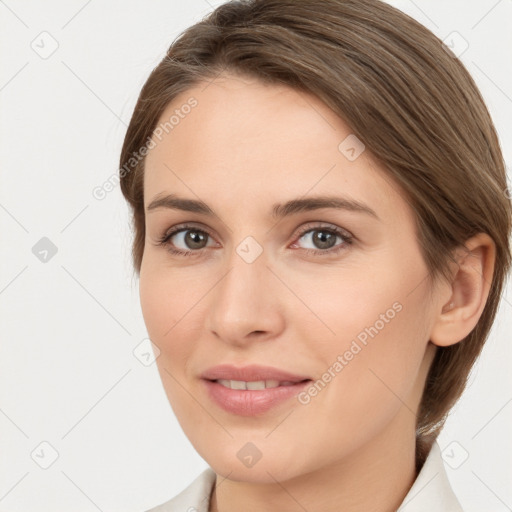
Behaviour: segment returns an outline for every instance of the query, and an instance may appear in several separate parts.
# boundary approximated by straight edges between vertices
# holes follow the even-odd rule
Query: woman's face
[[[317,98],[283,86],[270,86],[251,79],[224,75],[210,83],[204,83],[179,95],[162,116],[145,163],[144,200],[146,211],[146,240],[140,275],[140,299],[149,336],[160,351],[157,364],[167,396],[181,426],[196,450],[219,474],[230,475],[230,479],[263,482],[286,479],[338,463],[344,463],[368,448],[381,449],[397,441],[414,439],[417,407],[435,347],[428,342],[436,311],[441,308],[441,295],[428,287],[427,270],[416,241],[413,214],[396,185],[387,177],[341,119]],[[223,364],[241,368],[250,365],[268,366],[311,381],[287,389],[282,385],[273,390],[231,390],[202,378],[203,372]],[[171,207],[170,201],[150,204],[171,194],[177,198],[203,202],[214,214]],[[168,245],[157,245],[167,232],[186,223],[186,229],[167,238]],[[340,203],[323,205],[313,198],[332,198]],[[300,207],[283,207],[290,201],[308,201]]]

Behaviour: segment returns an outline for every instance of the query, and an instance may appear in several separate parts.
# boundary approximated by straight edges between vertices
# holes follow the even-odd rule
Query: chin
[[[262,443],[240,442],[231,440],[213,453],[211,445],[205,447],[207,451],[199,454],[218,475],[233,481],[267,484],[274,484],[278,481],[285,481],[296,477],[308,472],[309,468],[303,468],[296,462],[303,457],[297,457],[296,447],[291,448],[291,453],[287,455],[271,447],[259,450],[256,445]]]
[[[261,460],[252,467],[244,467],[237,458],[229,461],[222,461],[210,465],[215,472],[222,477],[227,478],[232,481],[252,483],[255,484],[274,484],[278,481],[281,482],[298,476],[294,467],[293,473],[291,468],[284,469],[279,467],[279,463],[269,462],[265,463]]]

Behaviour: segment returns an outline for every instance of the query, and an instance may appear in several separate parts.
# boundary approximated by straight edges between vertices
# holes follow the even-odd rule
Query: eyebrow
[[[359,201],[348,198],[333,196],[322,195],[305,198],[292,199],[282,204],[278,203],[273,205],[271,211],[272,218],[278,219],[302,212],[328,208],[345,210],[367,214],[379,220],[379,218],[375,211],[367,205]],[[155,196],[151,203],[147,206],[146,211],[150,211],[161,208],[173,209],[196,213],[208,216],[216,216],[215,212],[205,203],[199,200],[182,198],[173,194],[169,194],[164,196]]]

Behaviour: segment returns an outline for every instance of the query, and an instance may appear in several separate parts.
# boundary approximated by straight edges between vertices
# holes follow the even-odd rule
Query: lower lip
[[[226,411],[235,414],[243,416],[252,416],[264,413],[298,394],[298,393],[312,382],[310,380],[287,386],[279,386],[275,388],[269,388],[262,390],[234,390],[226,387],[216,382],[202,379],[206,386],[209,395],[213,401]]]

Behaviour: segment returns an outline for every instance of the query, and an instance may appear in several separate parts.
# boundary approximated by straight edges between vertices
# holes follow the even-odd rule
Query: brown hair
[[[509,236],[511,228],[511,207],[504,162],[496,132],[485,104],[472,78],[460,61],[426,28],[402,12],[378,0],[240,0],[225,3],[182,33],[171,45],[165,57],[152,72],[142,89],[126,134],[120,158],[121,190],[133,210],[134,239],[132,255],[135,269],[139,274],[144,249],[145,225],[143,194],[144,158],[134,158],[147,144],[165,108],[178,94],[203,81],[212,79],[223,71],[257,78],[266,83],[284,84],[316,95],[343,119],[390,176],[398,183],[415,214],[418,241],[432,281],[438,277],[448,277],[451,251],[479,232],[487,233],[496,243],[496,261],[489,297],[476,327],[462,342],[438,348],[427,378],[417,420],[417,462],[420,466],[443,426],[449,411],[464,390],[469,372],[480,352],[491,328],[511,261]]]

